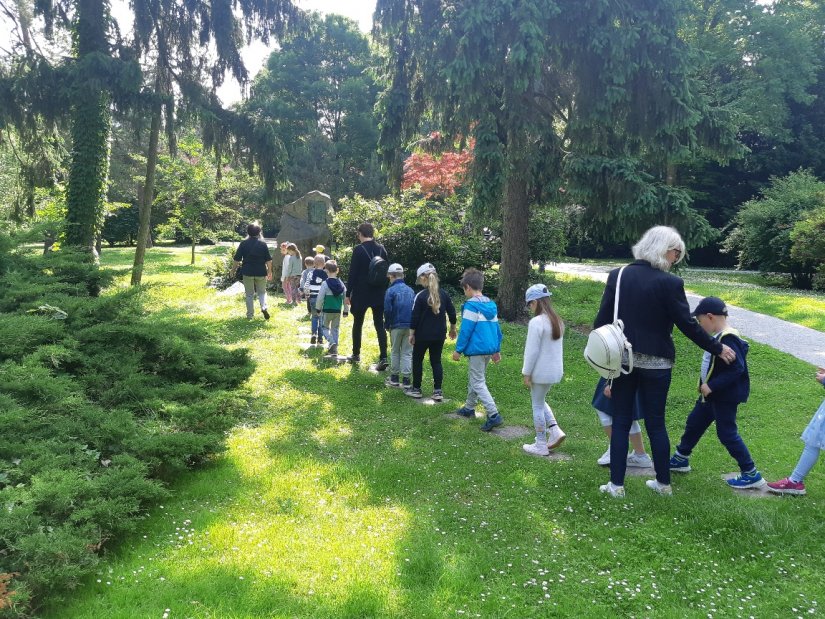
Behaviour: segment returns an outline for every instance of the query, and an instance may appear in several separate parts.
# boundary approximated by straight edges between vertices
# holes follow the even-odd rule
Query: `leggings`
[[[790,477],[791,480],[797,483],[801,483],[813,467],[817,461],[821,450],[817,445],[806,445],[796,467]]]
[[[421,389],[424,356],[428,352],[433,375],[434,389],[439,391],[442,387],[443,378],[442,353],[445,340],[427,341],[420,341],[416,338],[413,348],[412,362],[413,368],[413,388]]]

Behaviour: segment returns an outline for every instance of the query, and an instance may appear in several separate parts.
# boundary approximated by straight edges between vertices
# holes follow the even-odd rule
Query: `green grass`
[[[718,296],[730,304],[792,322],[820,331],[825,332],[825,294],[808,291],[799,291],[771,286],[763,276],[755,274],[719,273],[712,271],[702,271],[684,270],[678,274],[684,278],[686,289],[703,296]]]
[[[187,248],[157,248],[149,251],[147,272],[156,311],[185,308],[228,347],[249,346],[258,366],[248,386],[256,395],[251,420],[230,434],[226,453],[176,481],[173,500],[153,509],[137,534],[116,545],[98,573],[61,606],[44,610],[43,617],[167,617],[238,618],[269,617],[739,617],[783,617],[815,615],[825,602],[822,511],[825,506],[825,477],[818,466],[808,479],[809,497],[759,500],[734,495],[719,477],[736,466],[711,432],[690,460],[696,471],[674,479],[675,496],[665,499],[646,490],[643,479],[628,477],[625,501],[613,500],[597,492],[609,475],[594,462],[607,445],[589,401],[597,378],[581,359],[585,337],[570,328],[565,338],[565,379],[550,392],[550,402],[568,436],[561,450],[573,459],[553,462],[523,455],[520,440],[507,441],[477,431],[479,424],[444,416],[461,402],[466,386],[466,362],[453,363],[445,350],[445,393],[452,402],[429,408],[383,386],[383,377],[361,369],[323,364],[316,352],[299,350],[302,310],[276,307],[271,321],[245,321],[242,299],[217,295],[203,288],[202,266],[189,267]],[[770,478],[788,475],[802,448],[798,436],[822,398],[809,365],[755,343],[748,358],[754,385],[751,401],[741,409],[741,430],[761,470]],[[519,377],[525,327],[505,324],[504,360],[489,371],[490,386],[508,425],[531,426],[530,401]],[[677,334],[678,359],[668,407],[669,430],[675,443],[693,401],[699,351]],[[592,321],[602,284],[571,279],[558,281],[553,297],[560,314],[573,324]],[[118,267],[130,264],[130,251],[107,250],[103,261]],[[375,337],[366,326],[364,358],[376,355]],[[346,319],[341,349],[348,352],[350,319]]]
[[[825,294],[813,291],[794,290],[786,287],[784,278],[774,277],[748,272],[743,273],[726,270],[682,268],[674,272],[684,279],[686,290],[702,296],[718,296],[733,305],[795,323],[820,331],[825,332]],[[584,259],[581,264],[587,265],[616,267],[627,263],[623,261],[600,259]],[[568,262],[576,262],[576,259],[570,258]]]

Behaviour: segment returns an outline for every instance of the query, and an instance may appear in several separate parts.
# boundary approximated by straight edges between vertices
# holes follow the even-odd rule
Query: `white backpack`
[[[629,374],[633,369],[633,354],[632,345],[625,336],[623,330],[623,321],[618,319],[618,309],[621,277],[625,267],[621,267],[618,274],[614,302],[614,320],[612,324],[607,324],[591,331],[584,352],[584,356],[589,365],[594,368],[599,375],[610,381],[622,374]],[[626,369],[623,364],[627,365]]]

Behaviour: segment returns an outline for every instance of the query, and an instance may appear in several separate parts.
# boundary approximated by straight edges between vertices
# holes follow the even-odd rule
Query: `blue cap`
[[[534,284],[527,289],[525,295],[526,302],[528,303],[532,301],[551,296],[551,294],[547,288],[547,286],[543,284]]]

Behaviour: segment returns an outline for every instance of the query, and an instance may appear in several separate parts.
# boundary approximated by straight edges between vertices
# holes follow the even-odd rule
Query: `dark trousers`
[[[742,472],[748,472],[754,469],[754,463],[748,449],[738,432],[736,418],[738,403],[724,402],[703,401],[700,397],[686,420],[686,426],[677,449],[683,456],[689,456],[711,424],[715,422],[718,439],[725,446],[729,453],[737,462]]]
[[[356,356],[360,356],[361,343],[362,339],[362,332],[366,311],[371,308],[373,323],[377,333],[380,355],[381,360],[387,358],[387,334],[384,327],[383,304],[375,306],[359,308],[351,307],[350,311],[353,318],[352,337],[352,355]]]
[[[412,364],[413,368],[413,387],[421,389],[424,356],[428,352],[433,375],[434,389],[439,391],[442,387],[443,377],[442,353],[445,340],[429,341],[420,341],[416,339],[413,348]]]
[[[615,485],[623,485],[626,471],[626,462],[629,440],[629,432],[634,416],[634,406],[638,406],[643,417],[646,431],[651,445],[651,452],[657,479],[661,484],[670,484],[670,443],[665,423],[665,411],[667,396],[671,380],[671,369],[650,369],[636,368],[628,375],[624,375],[614,380],[612,388],[612,397],[613,427],[610,448],[611,461],[610,466],[611,482]]]

